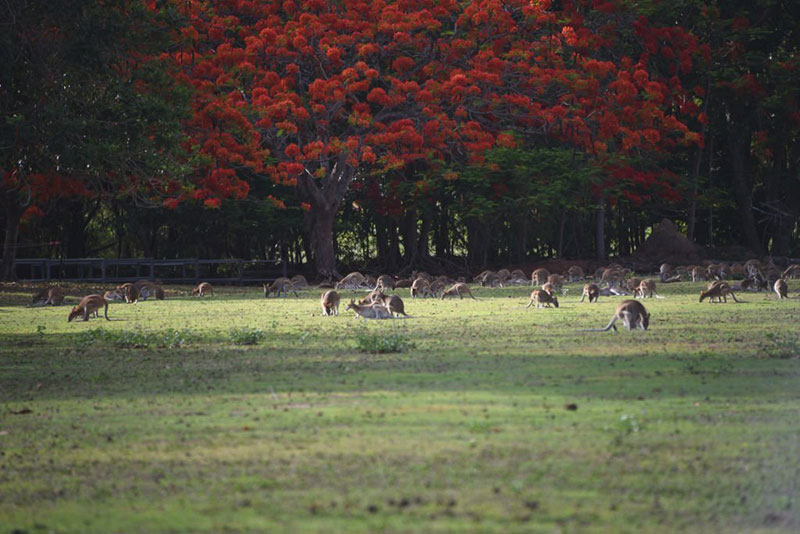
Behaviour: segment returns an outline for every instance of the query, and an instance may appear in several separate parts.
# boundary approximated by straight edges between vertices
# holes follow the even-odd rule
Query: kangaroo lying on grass
[[[339,311],[340,296],[335,290],[330,290],[321,295],[322,316],[327,316],[338,315]]]
[[[389,319],[393,317],[392,313],[387,306],[381,303],[376,303],[368,305],[358,305],[352,298],[350,302],[347,306],[345,310],[353,310],[356,314],[364,319]]]
[[[70,322],[79,315],[82,315],[84,321],[89,321],[89,315],[93,313],[95,317],[99,317],[98,311],[101,306],[104,307],[104,311],[105,319],[110,321],[107,313],[108,309],[108,303],[100,294],[94,294],[84,297],[77,306],[73,307],[68,317],[68,322]]]
[[[64,302],[65,295],[62,289],[56,286],[52,286],[47,288],[46,288],[33,297],[32,302],[32,306],[44,306],[51,305],[55,306],[60,305]]]
[[[580,331],[596,332],[607,331],[613,328],[615,332],[617,329],[614,323],[618,320],[622,320],[624,326],[629,330],[636,328],[640,328],[643,330],[648,330],[650,315],[640,301],[632,300],[624,300],[618,307],[609,324],[604,329],[585,329]]]
[[[462,283],[456,283],[449,289],[441,293],[441,300],[443,300],[447,297],[453,297],[457,296],[461,299],[463,299],[463,295],[466,295],[470,297],[475,300],[478,300],[471,292],[470,288],[466,284]]]
[[[735,302],[740,302],[736,298],[729,284],[725,282],[715,281],[708,285],[707,290],[700,292],[699,302],[702,302],[705,298],[709,298],[710,302],[714,302],[715,298],[719,302],[727,302],[727,295],[731,295]]]
[[[551,294],[546,291],[542,289],[537,289],[532,291],[530,300],[527,306],[524,306],[524,308],[528,308],[532,306],[535,301],[537,304],[537,308],[548,307],[552,304],[557,308],[559,307],[558,300],[556,296]]]

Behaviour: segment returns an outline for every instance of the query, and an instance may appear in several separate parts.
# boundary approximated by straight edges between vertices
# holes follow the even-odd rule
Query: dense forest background
[[[632,254],[660,219],[671,218],[691,240],[715,253],[800,257],[800,62],[797,57],[800,7],[790,0],[638,2],[618,1],[342,2],[176,2],[20,0],[0,6],[0,225],[3,229],[3,278],[13,278],[14,257],[282,258],[325,276],[350,266],[381,273],[454,263],[478,270],[486,266],[523,265],[542,258],[602,258]]]

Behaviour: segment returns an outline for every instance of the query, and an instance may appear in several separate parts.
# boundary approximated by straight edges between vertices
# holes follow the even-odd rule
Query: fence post
[[[195,283],[199,283],[200,276],[199,275],[200,273],[199,260],[197,259],[194,260],[195,279]]]
[[[239,259],[237,263],[237,267],[238,283],[240,285],[242,285],[243,281],[243,260]]]
[[[154,261],[152,258],[150,261],[149,267],[150,265],[150,271],[149,278],[152,282],[154,279]]]
[[[107,271],[107,261],[106,259],[102,259],[101,264],[101,279],[104,284],[106,283]]]

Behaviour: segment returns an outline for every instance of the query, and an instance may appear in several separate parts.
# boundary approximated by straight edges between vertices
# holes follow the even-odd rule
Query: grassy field
[[[623,533],[800,532],[800,298],[779,302],[773,293],[740,293],[741,304],[698,304],[699,283],[660,285],[663,298],[645,301],[652,314],[650,331],[590,333],[577,330],[605,326],[621,298],[601,298],[598,304],[579,303],[580,285],[572,284],[559,309],[523,309],[531,288],[475,289],[478,300],[410,300],[402,289],[410,319],[364,323],[342,308],[339,317],[321,317],[318,290],[304,291],[300,298],[265,300],[259,288],[218,288],[215,298],[190,298],[187,288],[171,288],[170,299],[129,305],[113,302],[106,320],[66,323],[69,307],[27,308],[33,288],[7,285],[0,288],[0,533],[369,532]],[[403,353],[370,354],[355,348],[374,334],[394,336],[412,345]],[[258,329],[256,345],[233,345],[248,334],[242,328]],[[800,281],[790,281],[790,296],[798,295]]]

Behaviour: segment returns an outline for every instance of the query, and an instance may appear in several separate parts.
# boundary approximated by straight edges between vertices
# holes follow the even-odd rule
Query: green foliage
[[[108,346],[118,348],[135,348],[139,349],[160,348],[175,348],[183,346],[196,339],[196,333],[190,329],[175,329],[171,328],[161,331],[152,331],[139,327],[133,329],[115,330],[109,330],[99,327],[79,333],[76,337],[79,344],[88,346],[97,345]]]
[[[410,339],[408,335],[395,329],[391,333],[387,334],[382,331],[374,331],[364,328],[356,333],[354,337],[356,348],[361,352],[376,354],[393,353],[400,353],[405,352],[416,347]]]
[[[234,345],[254,345],[265,339],[266,333],[261,329],[253,327],[234,327],[229,330],[228,335],[230,342]]]

